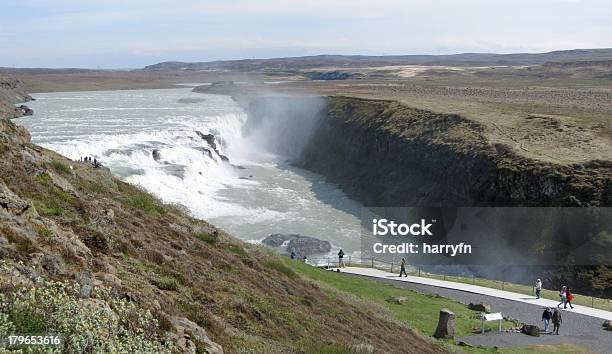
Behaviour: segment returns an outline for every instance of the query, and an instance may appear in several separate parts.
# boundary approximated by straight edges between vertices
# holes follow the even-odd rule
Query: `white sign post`
[[[493,321],[498,320],[499,322],[499,332],[503,331],[502,330],[502,325],[503,317],[501,313],[493,313],[489,314],[483,314],[482,319],[482,331],[481,333],[485,334],[485,322]]]

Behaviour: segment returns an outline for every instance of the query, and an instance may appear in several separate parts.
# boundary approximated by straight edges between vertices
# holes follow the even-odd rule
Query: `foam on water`
[[[350,252],[359,249],[359,219],[360,205],[349,199],[334,186],[326,183],[320,176],[290,167],[281,158],[261,147],[257,140],[243,134],[247,116],[229,96],[194,94],[188,89],[180,88],[167,90],[144,90],[38,94],[30,105],[35,111],[34,116],[16,120],[31,132],[34,142],[75,160],[85,156],[95,157],[123,180],[141,186],[166,202],[184,205],[197,217],[205,219],[246,240],[257,241],[272,233],[298,233],[328,240]],[[214,134],[217,150],[230,158],[231,164],[225,163],[195,131],[205,134]],[[196,98],[204,100],[185,103],[179,99]],[[156,160],[152,155],[155,149],[160,157]]]

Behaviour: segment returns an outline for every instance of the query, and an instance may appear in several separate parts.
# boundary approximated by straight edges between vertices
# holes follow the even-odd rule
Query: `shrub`
[[[56,201],[54,200],[50,200],[46,203],[35,203],[36,209],[44,215],[47,216],[61,216],[64,212],[64,208]]]
[[[51,182],[51,178],[48,173],[43,172],[36,175],[36,180],[40,183],[44,185],[51,185],[52,181]]]
[[[51,237],[54,235],[53,232],[44,226],[39,224],[33,224],[33,227],[39,236],[44,237]]]
[[[127,300],[113,297],[109,288],[95,288],[92,294],[94,301],[84,302],[78,300],[79,284],[73,283],[51,281],[37,287],[21,287],[8,294],[0,294],[0,332],[6,335],[17,333],[30,334],[41,334],[45,333],[61,335],[63,339],[63,348],[55,348],[59,351],[82,353],[114,352],[147,353],[171,353],[173,344],[162,341],[157,334],[158,324],[149,311],[145,311]]]
[[[136,195],[131,201],[131,205],[136,208],[140,209],[151,215],[163,214],[167,211],[163,207],[159,205],[157,200],[152,196],[143,192]]]
[[[197,235],[198,238],[204,242],[210,245],[215,245],[217,242],[217,238],[212,235],[205,233],[201,233]]]
[[[176,279],[169,277],[162,277],[153,281],[153,285],[154,285],[161,290],[163,290],[176,291],[178,288],[178,284],[176,280]]]
[[[63,174],[70,174],[71,172],[71,170],[69,166],[62,162],[58,160],[53,160],[51,164],[56,171]]]
[[[277,271],[283,274],[292,279],[296,277],[297,277],[297,273],[292,269],[290,268],[280,260],[269,260],[265,262],[264,261],[264,265],[269,268]]]

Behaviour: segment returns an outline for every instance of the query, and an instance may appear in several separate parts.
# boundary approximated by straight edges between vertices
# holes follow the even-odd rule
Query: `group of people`
[[[572,302],[573,300],[573,295],[569,287],[563,286],[559,293],[560,300],[561,300],[557,307],[558,309],[562,304],[566,310],[568,304],[572,310],[573,308]],[[541,298],[542,283],[541,279],[537,279],[534,288],[537,299]]]
[[[560,302],[554,310],[549,307],[546,307],[542,315],[542,319],[544,323],[544,331],[548,333],[549,326],[552,321],[553,327],[552,333],[559,334],[559,329],[562,323],[562,315],[560,309],[562,304],[564,309],[567,309],[568,304],[572,310],[573,308],[572,302],[573,300],[573,295],[571,290],[568,286],[563,286],[559,292]],[[537,279],[534,287],[537,298],[540,299],[541,295],[542,287],[542,283],[541,279]]]
[[[542,315],[542,319],[544,322],[544,332],[548,333],[549,326],[551,321],[553,325],[553,329],[551,333],[559,335],[559,330],[562,323],[562,318],[561,311],[557,308],[553,311],[550,307],[546,307]]]
[[[84,162],[92,164],[94,167],[95,169],[103,165],[95,158],[92,159],[92,157],[87,156],[85,157],[81,157],[79,161],[82,162]]]
[[[298,255],[296,254],[294,250],[292,250],[290,254],[290,259],[295,260],[297,260],[298,259]],[[303,263],[307,263],[308,261],[307,257],[304,254],[304,256],[299,259],[303,262]]]

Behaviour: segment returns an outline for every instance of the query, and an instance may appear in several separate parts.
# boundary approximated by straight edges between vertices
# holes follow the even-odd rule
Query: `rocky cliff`
[[[521,157],[505,146],[488,143],[481,125],[458,115],[436,113],[410,108],[396,102],[340,97],[331,97],[328,102],[324,115],[297,163],[301,167],[320,173],[366,205],[395,206],[609,206],[612,174],[612,161],[593,161],[584,164],[568,165],[555,165]]]
[[[436,353],[446,351],[381,313],[379,308],[363,303],[356,304],[300,276],[279,257],[260,247],[244,244],[203,221],[194,219],[179,207],[164,204],[142,190],[116,179],[108,172],[86,163],[75,162],[31,143],[29,134],[8,119],[14,116],[13,109],[5,109],[0,120],[0,299],[0,328],[17,333],[42,333],[46,331],[63,334],[66,346],[76,352],[164,352],[207,353],[240,352],[283,353],[309,352],[309,348],[326,348],[346,352],[359,345],[372,346],[378,352],[409,353]],[[2,88],[6,108],[21,97],[17,87]]]

